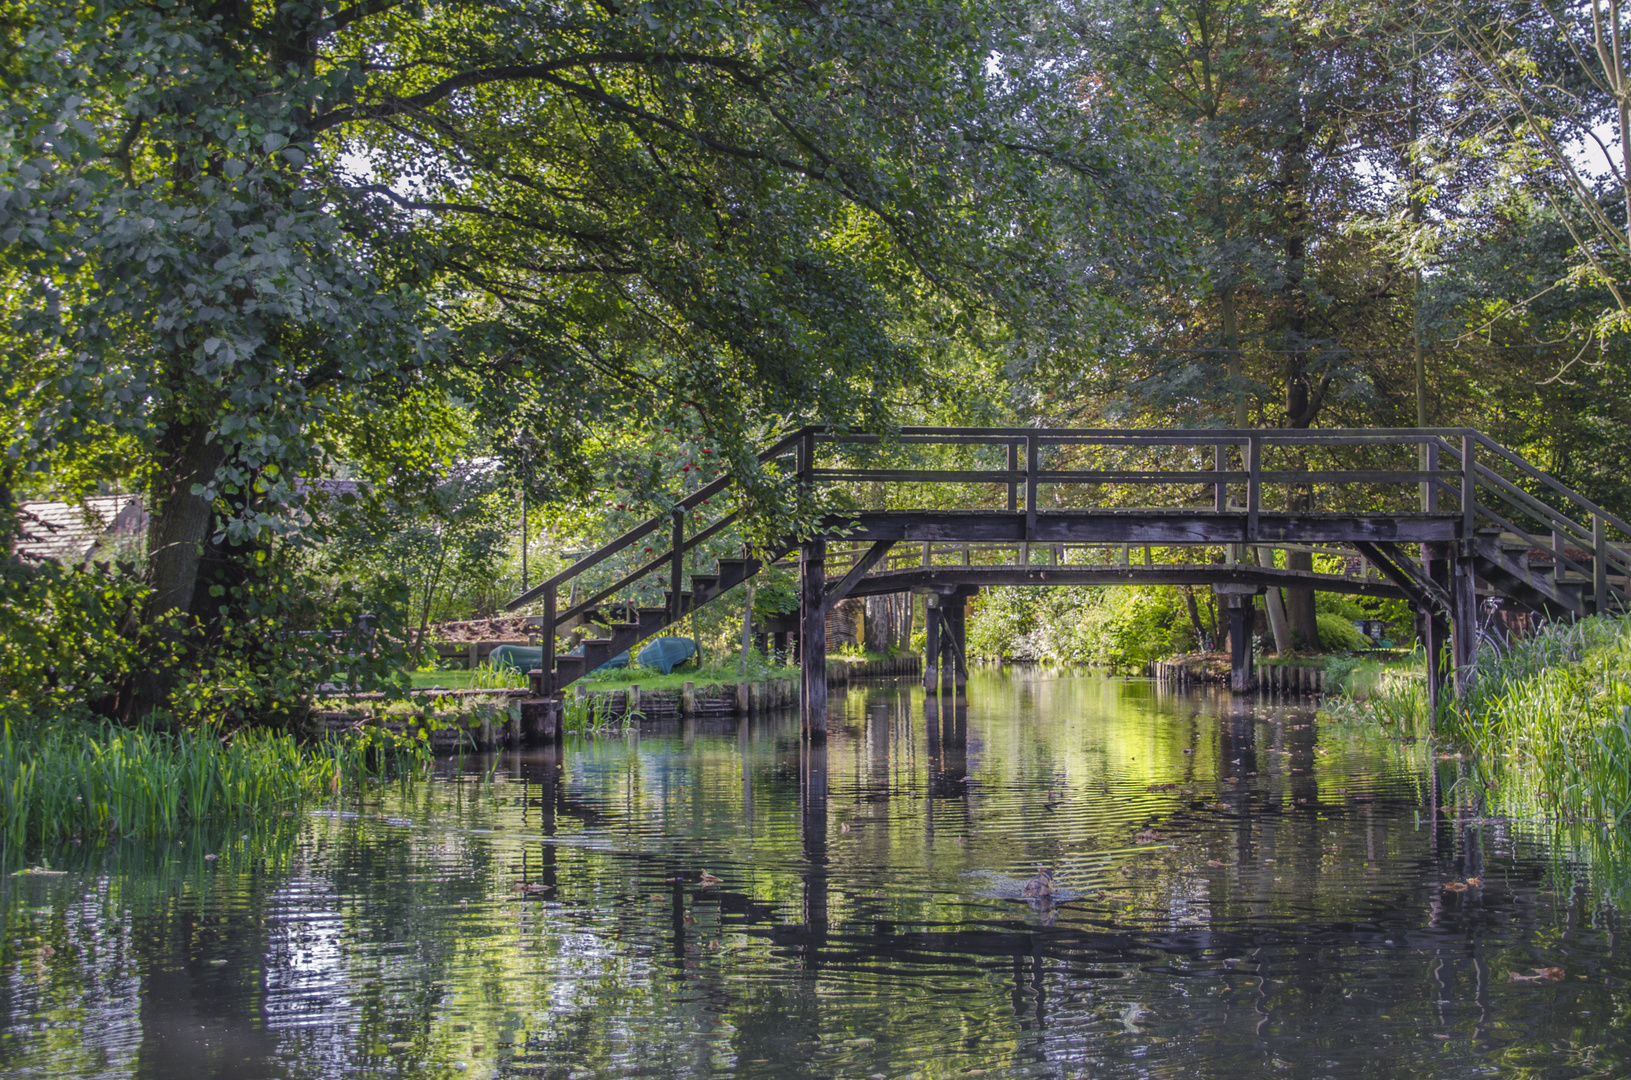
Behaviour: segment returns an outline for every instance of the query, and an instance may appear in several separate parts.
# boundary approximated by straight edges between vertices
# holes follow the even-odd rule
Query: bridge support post
[[[1248,692],[1252,687],[1252,672],[1250,632],[1253,609],[1250,595],[1231,594],[1228,599],[1231,670],[1230,689],[1234,692]]]
[[[805,542],[801,547],[800,632],[801,698],[804,732],[812,740],[824,740],[827,732],[827,671],[825,581],[825,540],[816,539]]]
[[[1473,559],[1459,554],[1452,562],[1450,588],[1452,612],[1451,629],[1451,647],[1454,687],[1458,699],[1471,690],[1476,674],[1478,631],[1478,606]]]
[[[1428,710],[1434,724],[1446,684],[1445,657],[1450,638],[1450,624],[1444,613],[1432,604],[1424,604],[1419,613],[1420,634],[1426,658]],[[1446,546],[1441,543],[1423,543],[1422,548],[1422,564],[1425,575],[1434,582],[1446,587],[1450,585],[1450,578]]]
[[[962,693],[967,688],[968,672],[966,666],[966,611],[967,597],[961,592],[947,599],[949,603],[946,611],[949,634],[949,662],[952,669],[952,680],[958,693]]]
[[[941,651],[941,622],[939,606],[940,597],[932,593],[925,594],[925,627],[926,641],[923,674],[923,686],[926,691],[932,693],[937,692],[939,683],[939,662]]]

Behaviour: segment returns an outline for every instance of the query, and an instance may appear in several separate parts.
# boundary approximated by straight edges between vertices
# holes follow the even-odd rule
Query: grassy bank
[[[475,670],[417,670],[409,673],[410,685],[415,690],[436,688],[452,690],[493,689],[520,689],[528,686],[527,674],[505,667],[496,669],[485,663]]]
[[[1439,724],[1440,733],[1469,749],[1476,760],[1498,773],[1488,779],[1512,790],[1504,802],[1523,798],[1539,810],[1623,826],[1631,821],[1631,619],[1620,617],[1589,618],[1571,625],[1555,625],[1501,654],[1481,657],[1474,685],[1465,702],[1445,710]]]
[[[205,821],[236,820],[280,812],[309,799],[333,795],[377,776],[386,760],[378,748],[358,739],[306,743],[280,732],[245,728],[226,737],[214,730],[170,732],[66,719],[52,724],[6,725],[0,731],[0,847],[11,860],[31,845],[116,836],[162,836]]]
[[[1488,803],[1514,815],[1597,821],[1617,826],[1631,825],[1631,617],[1593,617],[1570,624],[1553,624],[1505,649],[1482,648],[1471,691],[1460,702],[1447,695],[1436,718],[1436,736],[1443,750],[1463,752],[1469,765],[1465,783]],[[1408,661],[1353,668],[1344,683],[1345,700],[1333,702],[1328,710],[1339,717],[1359,715],[1420,734],[1429,730],[1424,664],[1420,654]]]
[[[634,664],[620,668],[599,670],[583,676],[579,681],[591,689],[623,689],[634,684],[649,690],[679,689],[688,681],[700,687],[730,685],[743,681],[757,681],[769,678],[784,678],[798,671],[794,665],[773,665],[763,653],[752,652],[744,666],[734,653],[724,659],[699,666],[689,661],[667,674]],[[528,686],[524,673],[505,668],[495,669],[484,663],[476,670],[422,670],[409,673],[413,689],[444,688],[449,690],[520,688]],[[883,661],[907,654],[905,650],[894,653],[852,650],[844,652],[829,652],[829,659],[858,663]]]

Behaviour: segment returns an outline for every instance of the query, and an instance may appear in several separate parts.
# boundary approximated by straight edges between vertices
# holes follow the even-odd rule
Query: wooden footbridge
[[[820,738],[826,731],[826,615],[832,604],[848,596],[912,592],[928,597],[926,684],[964,682],[963,597],[989,586],[1174,584],[1211,587],[1228,609],[1233,688],[1252,686],[1249,635],[1255,598],[1271,588],[1304,588],[1409,600],[1432,663],[1429,684],[1435,702],[1446,682],[1463,690],[1475,667],[1481,597],[1562,619],[1624,608],[1631,593],[1631,526],[1472,429],[1160,429],[906,428],[885,437],[806,427],[789,434],[759,456],[759,467],[820,511],[808,533],[752,553],[742,545],[740,513],[729,507],[736,478],[723,475],[676,501],[670,513],[650,519],[512,600],[507,609],[531,609],[545,652],[532,678],[535,695],[552,698],[584,674],[771,566],[783,564],[798,572],[801,683],[806,732]],[[1318,571],[1278,568],[1274,551],[1312,553]]]

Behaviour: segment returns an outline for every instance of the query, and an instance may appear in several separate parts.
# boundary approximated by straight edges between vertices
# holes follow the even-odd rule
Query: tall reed
[[[1470,690],[1460,701],[1447,692],[1435,718],[1429,718],[1423,673],[1383,672],[1375,681],[1351,680],[1353,700],[1332,705],[1334,716],[1360,716],[1424,732],[1433,727],[1439,740],[1468,751],[1480,786],[1509,811],[1538,816],[1599,820],[1618,827],[1631,822],[1631,616],[1608,616],[1545,625],[1532,636],[1501,647],[1486,644],[1480,651]]]
[[[226,736],[212,729],[171,732],[65,719],[55,724],[0,725],[0,846],[11,857],[29,845],[85,838],[168,835],[189,824],[273,813],[376,777],[389,766],[390,750],[359,739],[304,744],[286,733],[247,728]]]
[[[1619,827],[1631,820],[1631,617],[1592,617],[1570,624],[1554,623],[1505,650],[1482,650],[1472,687],[1465,699],[1446,708],[1438,726],[1441,734],[1466,746],[1479,761],[1501,772],[1501,781],[1532,789],[1538,805],[1566,817],[1598,819]]]

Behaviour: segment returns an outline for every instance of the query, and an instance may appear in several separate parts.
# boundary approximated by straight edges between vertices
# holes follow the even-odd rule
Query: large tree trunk
[[[174,611],[186,614],[192,607],[203,551],[213,526],[213,499],[193,492],[195,485],[211,485],[224,458],[221,441],[207,439],[210,430],[207,424],[195,423],[174,428],[164,454],[164,469],[154,493],[154,506],[149,526],[149,557],[148,580],[153,592],[147,604],[146,619],[150,623]]]
[[[1308,296],[1303,286],[1306,274],[1307,240],[1310,224],[1307,200],[1309,165],[1307,160],[1309,131],[1299,130],[1288,140],[1281,160],[1286,209],[1285,228],[1285,257],[1281,343],[1284,353],[1286,427],[1308,428],[1322,407],[1322,395],[1311,387],[1307,369]],[[1320,648],[1315,612],[1315,595],[1312,589],[1288,588],[1283,590],[1285,614],[1294,641],[1304,649]],[[1313,510],[1313,490],[1309,487],[1294,488],[1288,510],[1306,512]],[[1311,553],[1287,551],[1287,569],[1313,571]]]
[[[1285,604],[1285,613],[1294,641],[1304,649],[1320,649],[1316,615],[1314,590],[1305,588],[1285,588],[1283,592]],[[1313,571],[1312,553],[1287,551],[1288,570]]]

